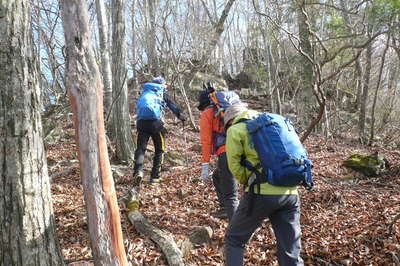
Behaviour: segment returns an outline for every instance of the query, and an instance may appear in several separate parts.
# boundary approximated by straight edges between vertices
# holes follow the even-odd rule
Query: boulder
[[[388,162],[386,158],[378,153],[375,153],[370,155],[358,154],[352,154],[348,159],[344,161],[343,165],[356,171],[361,173],[366,176],[372,177],[380,175],[388,166]]]
[[[172,152],[167,152],[164,154],[164,158],[165,162],[171,166],[180,166],[185,165],[185,157],[181,154],[183,153],[174,152],[170,151]]]
[[[208,226],[204,226],[193,230],[193,231],[189,233],[189,234],[182,243],[181,246],[182,256],[185,257],[189,255],[191,250],[197,245],[205,244],[210,242],[213,234],[213,230]]]

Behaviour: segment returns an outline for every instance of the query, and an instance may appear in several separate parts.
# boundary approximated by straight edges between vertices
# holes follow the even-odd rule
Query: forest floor
[[[349,137],[326,141],[322,137],[312,136],[307,139],[305,145],[314,164],[314,175],[315,187],[311,192],[300,188],[302,207],[301,219],[302,229],[302,257],[307,265],[400,265],[400,219],[393,224],[394,217],[400,213],[400,151],[378,147],[368,147],[360,145]],[[209,214],[218,208],[215,191],[211,182],[196,181],[200,175],[199,134],[187,126],[183,129],[181,123],[177,123],[169,116],[167,126],[169,133],[166,143],[167,150],[180,153],[184,161],[179,165],[166,164],[163,174],[163,184],[151,186],[148,182],[153,146],[149,145],[145,168],[145,182],[141,191],[141,205],[140,210],[150,223],[172,236],[179,245],[192,229],[202,226],[210,226],[214,232],[211,243],[196,247],[185,260],[187,265],[223,265],[223,240],[228,221],[214,218]],[[58,143],[46,144],[49,170],[52,180],[52,192],[57,231],[63,255],[68,265],[93,265],[88,232],[81,180],[79,174],[79,166],[71,121],[64,121],[64,137]],[[129,261],[134,265],[167,265],[166,259],[157,245],[148,238],[138,234],[128,220],[123,202],[119,201],[125,245]],[[270,223],[266,221],[246,248],[246,265],[277,265],[276,256],[275,240]],[[377,151],[386,157],[390,164],[390,169],[379,177],[367,178],[343,166],[342,162],[353,152],[369,154]],[[114,177],[118,199],[122,198],[130,188],[132,169],[125,165],[112,165],[113,170],[120,173]],[[187,197],[182,199],[177,195],[183,191]]]

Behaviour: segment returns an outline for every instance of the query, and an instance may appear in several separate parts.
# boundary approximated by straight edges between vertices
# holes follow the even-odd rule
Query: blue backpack
[[[155,83],[144,83],[143,86],[143,92],[138,100],[137,99],[136,106],[137,120],[149,120],[158,119],[161,117],[162,111],[164,104],[163,96],[165,87],[163,85]]]
[[[224,116],[224,112],[228,107],[232,105],[241,103],[240,97],[239,96],[236,92],[232,91],[215,91],[217,92],[210,93],[209,96],[211,101],[215,107],[216,111],[214,116],[220,118],[220,122],[223,126],[224,122],[223,123]],[[224,133],[217,132],[213,132],[214,144],[214,148],[215,150],[219,148],[220,146],[225,145],[226,139],[226,134]]]
[[[251,120],[245,120],[250,137],[256,151],[260,159],[260,164],[256,166],[251,165],[247,160],[241,161],[245,166],[256,174],[256,180],[254,184],[267,183],[278,186],[293,186],[302,185],[309,189],[313,188],[313,182],[311,170],[312,168],[312,162],[308,159],[306,150],[301,143],[296,131],[291,121],[281,115],[269,113],[264,113]],[[260,176],[258,169],[262,168],[262,173]]]
[[[240,97],[239,96],[236,92],[232,91],[216,91],[218,92],[211,93],[210,96],[211,99],[214,104],[223,111],[233,104],[237,104],[241,103]]]

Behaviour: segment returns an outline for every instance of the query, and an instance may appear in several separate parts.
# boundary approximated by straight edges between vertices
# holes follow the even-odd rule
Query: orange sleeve
[[[208,108],[202,112],[200,116],[200,139],[202,154],[202,162],[205,163],[211,162],[210,161],[213,150],[213,123],[214,113],[212,108]]]

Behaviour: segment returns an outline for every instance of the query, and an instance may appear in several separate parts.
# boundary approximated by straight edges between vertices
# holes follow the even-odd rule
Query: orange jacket
[[[201,112],[200,119],[200,139],[202,150],[202,163],[206,163],[210,162],[211,155],[214,154],[219,155],[225,151],[225,145],[220,146],[216,149],[215,137],[219,134],[217,133],[224,134],[224,127],[219,115],[215,118],[216,109],[213,107],[209,107]]]

